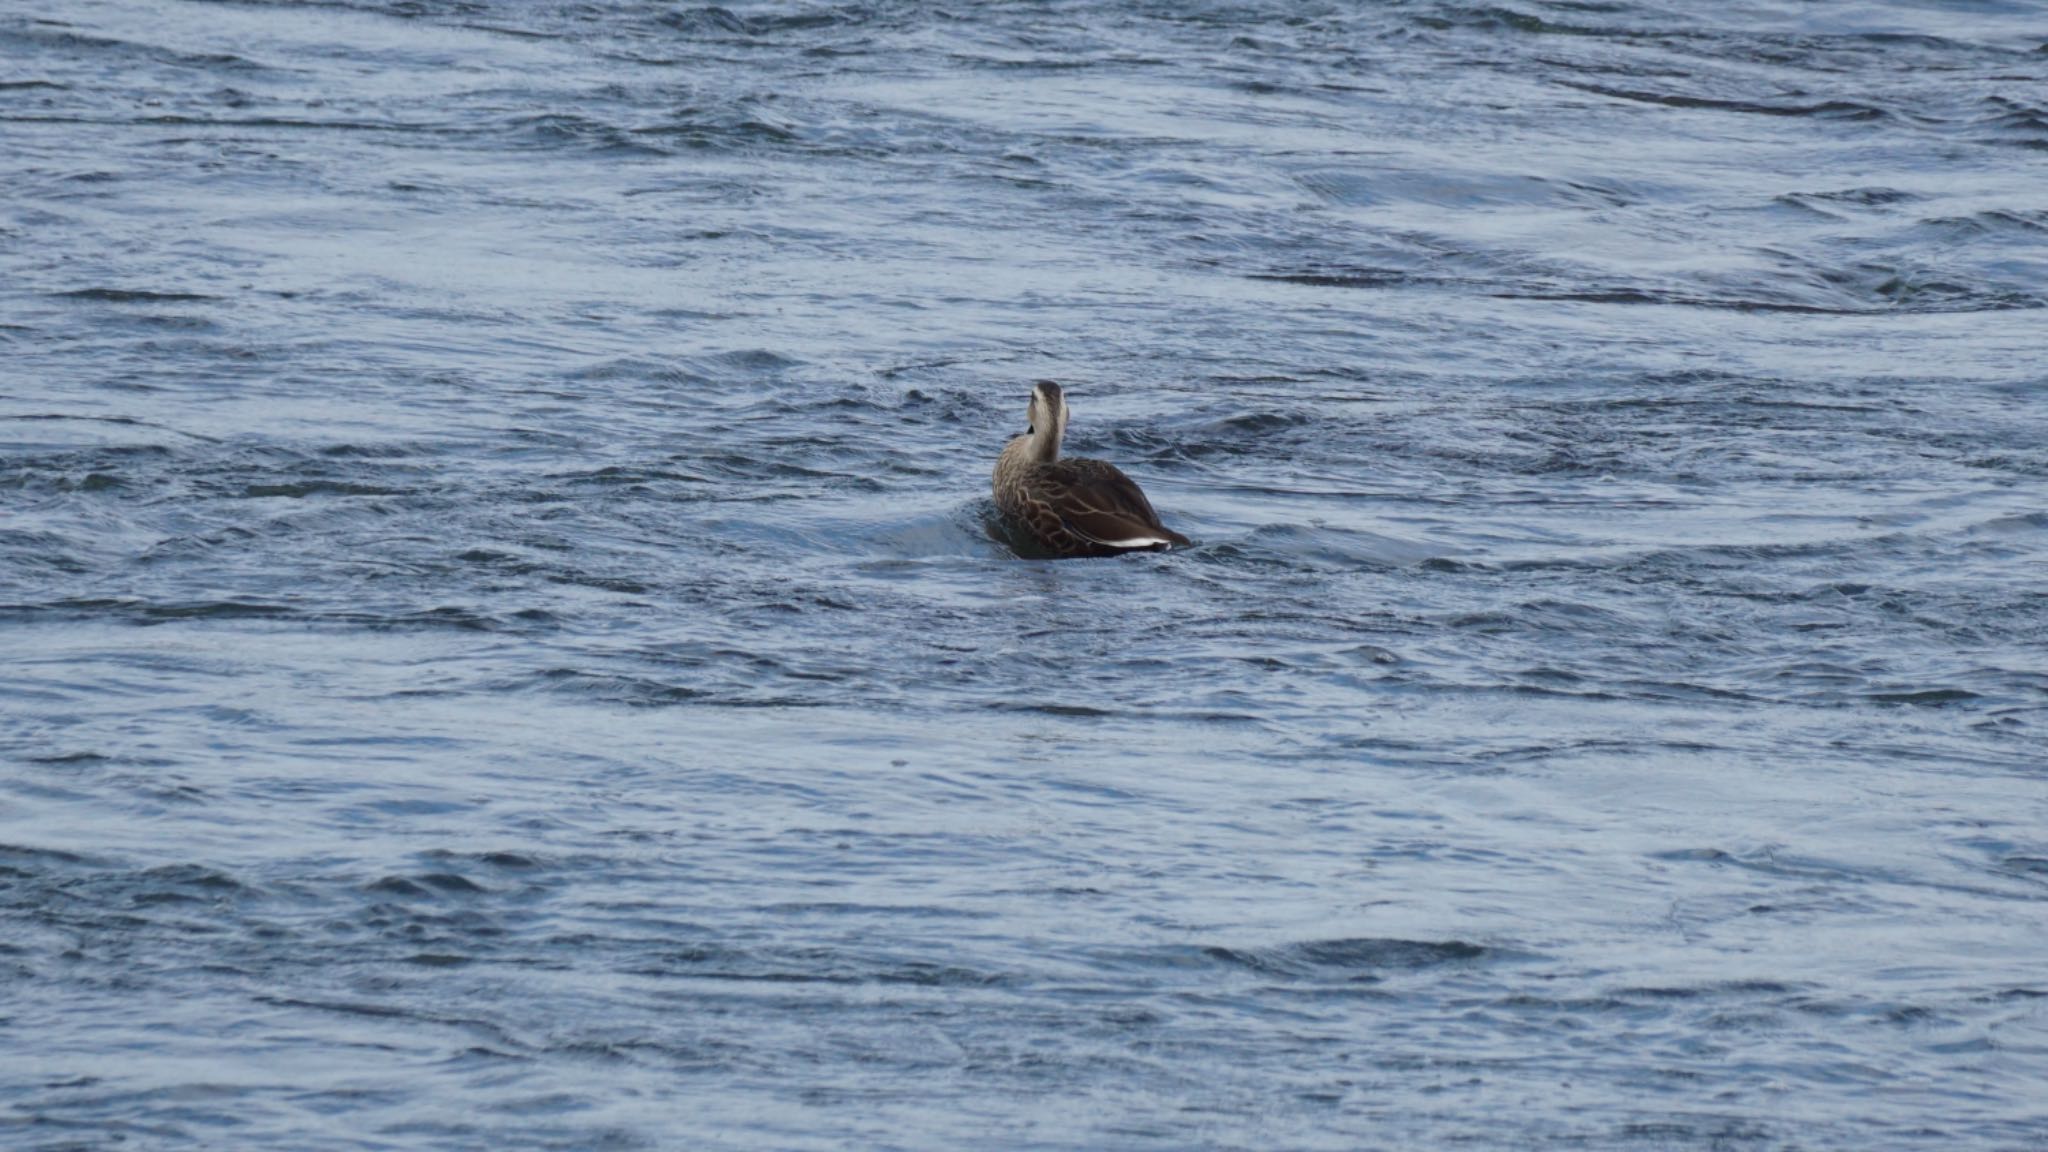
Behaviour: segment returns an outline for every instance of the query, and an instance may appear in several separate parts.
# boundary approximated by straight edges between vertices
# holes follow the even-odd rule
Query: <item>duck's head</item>
[[[1029,427],[1026,431],[1040,443],[1049,445],[1050,451],[1046,453],[1047,459],[1055,456],[1067,425],[1069,414],[1060,384],[1050,380],[1040,380],[1035,382],[1028,410]]]

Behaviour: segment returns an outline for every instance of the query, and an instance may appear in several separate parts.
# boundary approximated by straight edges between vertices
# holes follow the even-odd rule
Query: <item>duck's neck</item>
[[[1054,462],[1058,459],[1061,445],[1061,431],[1056,425],[1050,428],[1035,430],[1025,438],[1025,455],[1032,463],[1047,464]]]
[[[1054,462],[1058,457],[1059,438],[1056,433],[1052,435],[1029,433],[1012,439],[1000,454],[995,468],[994,477],[998,490],[1022,483],[1031,470],[1039,465]]]

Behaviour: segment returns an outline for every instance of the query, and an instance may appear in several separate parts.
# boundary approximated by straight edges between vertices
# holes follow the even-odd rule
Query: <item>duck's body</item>
[[[1165,527],[1139,487],[1115,465],[1095,459],[1062,458],[1058,454],[1069,414],[1059,384],[1042,380],[1033,387],[1028,433],[1011,440],[999,457],[993,475],[994,498],[1000,512],[1042,546],[1061,557],[1101,556],[1190,545],[1190,539]]]

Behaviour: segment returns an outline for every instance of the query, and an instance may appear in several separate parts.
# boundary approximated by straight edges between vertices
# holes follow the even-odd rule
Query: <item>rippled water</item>
[[[1153,4],[193,3],[0,4],[0,1141],[10,1148],[1822,1148],[2048,1147],[2048,395],[2048,10],[2037,4]],[[1066,384],[1076,452],[1118,460],[1195,549],[1106,561],[1024,562],[992,537],[986,474],[1038,377]]]

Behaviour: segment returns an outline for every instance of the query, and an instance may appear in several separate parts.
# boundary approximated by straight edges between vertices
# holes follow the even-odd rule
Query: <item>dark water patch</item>
[[[71,601],[60,607],[86,609],[113,608],[125,609],[136,608],[143,619],[155,622],[167,622],[191,620],[231,620],[276,618],[295,616],[299,610],[287,605],[242,601],[208,601],[166,604],[135,604],[131,602],[104,600]]]
[[[249,485],[242,492],[243,497],[251,499],[301,499],[317,496],[394,496],[407,494],[405,490],[336,481],[322,481]]]
[[[1641,35],[1628,29],[1587,23],[1573,23],[1549,19],[1541,15],[1497,6],[1441,5],[1428,13],[1413,17],[1415,23],[1425,28],[1448,31],[1455,29],[1488,32],[1504,32],[1536,36],[1609,37]],[[1583,6],[1550,5],[1556,12],[1601,13],[1601,9]]]
[[[1258,436],[1298,428],[1312,423],[1313,418],[1303,413],[1254,412],[1228,417],[1209,428],[1210,435],[1237,436],[1241,435]]]
[[[663,26],[686,35],[710,35],[749,38],[780,36],[828,28],[862,24],[876,18],[880,10],[868,5],[826,4],[808,10],[782,13],[770,12],[750,12],[743,15],[723,6],[694,7],[665,13],[656,21]]]
[[[540,674],[538,681],[550,691],[570,693],[634,707],[659,707],[711,699],[716,693],[707,689],[637,677],[591,673],[569,668],[553,668]]]
[[[1387,971],[1406,971],[1465,964],[1500,956],[1490,949],[1463,941],[1434,942],[1397,939],[1358,938],[1306,942],[1273,949],[1204,948],[1203,953],[1212,960],[1265,975],[1294,979],[1304,979],[1340,975],[1353,980],[1377,980]]]
[[[0,843],[0,861],[4,861],[15,867],[47,867],[52,865],[81,866],[97,865],[101,862],[93,857],[64,849],[50,847]]]
[[[434,872],[408,876],[387,876],[368,885],[365,890],[369,892],[412,899],[432,898],[438,895],[465,896],[481,894],[487,890],[482,886],[456,873]]]
[[[196,864],[163,865],[142,873],[140,878],[144,883],[173,885],[218,894],[230,894],[246,891],[245,886],[224,872]]]
[[[1823,315],[1854,315],[1864,310],[1793,302],[1755,299],[1720,299],[1679,292],[1644,289],[1621,288],[1578,292],[1513,291],[1492,293],[1498,298],[1603,304],[1673,306],[1742,312]]]
[[[712,945],[665,949],[649,963],[630,970],[635,975],[659,978],[793,985],[898,986],[933,989],[987,989],[1013,986],[1018,982],[1007,974],[832,948],[793,948],[761,949]]]
[[[455,559],[464,563],[506,566],[518,571],[534,571],[538,566],[527,562],[517,554],[485,548],[472,548],[456,555]]]
[[[1956,688],[1932,688],[1912,691],[1897,691],[1869,693],[1866,698],[1878,704],[1909,705],[1929,707],[1939,707],[1981,699],[1978,693]]]
[[[108,303],[167,303],[216,301],[222,298],[215,295],[190,292],[103,288],[96,287],[55,293],[59,298]]]
[[[782,122],[764,111],[751,114],[731,109],[685,109],[673,114],[662,123],[635,127],[631,136],[638,140],[655,140],[692,150],[758,149],[764,146],[786,146],[801,144],[805,138],[796,125]]]
[[[699,386],[709,382],[707,377],[675,365],[639,357],[625,357],[605,361],[579,369],[569,374],[570,379],[601,383],[615,380],[646,381],[685,388]]]
[[[523,633],[560,627],[561,617],[545,609],[531,608],[495,615],[453,605],[388,613],[336,609],[313,611],[299,605],[241,601],[200,601],[161,603],[125,598],[62,599],[42,604],[0,604],[0,617],[114,619],[137,624],[160,625],[193,622],[271,621],[336,629],[365,629],[375,631],[440,630]]]
[[[109,56],[156,62],[204,74],[261,72],[265,66],[238,54],[229,52],[201,53],[186,52],[123,37],[97,35],[76,30],[78,26],[55,20],[39,20],[0,29],[0,43],[13,43],[26,52],[55,52],[76,58],[93,59]]]
[[[381,121],[275,116],[199,116],[183,114],[153,114],[122,120],[103,121],[89,118],[56,116],[38,117],[23,116],[7,118],[20,123],[45,123],[147,128],[246,129],[282,129],[293,135],[302,132],[337,133],[450,135],[449,130],[430,124],[413,123],[399,120]]]
[[[89,471],[75,480],[69,476],[54,476],[34,485],[48,492],[112,492],[123,487],[120,476],[110,476],[102,471]],[[16,478],[15,488],[30,488],[29,478]]]
[[[1799,990],[1793,985],[1771,980],[1750,979],[1718,982],[1692,986],[1633,986],[1619,989],[1613,994],[1623,999],[1656,1002],[1708,1000],[1725,998],[1778,997],[1789,996]]]
[[[1683,109],[1711,110],[1780,117],[1814,117],[1824,119],[1857,122],[1881,121],[1891,115],[1886,109],[1857,101],[1833,100],[1811,103],[1772,103],[1617,88],[1584,82],[1559,80],[1560,85],[1617,99]]]
[[[703,362],[716,369],[722,369],[729,374],[735,372],[746,374],[772,374],[784,372],[804,365],[802,360],[763,348],[750,348],[720,352],[705,358]]]
[[[469,861],[495,869],[524,873],[545,868],[548,863],[541,858],[530,854],[507,850],[499,850],[476,853],[468,853],[437,849],[422,853],[423,858],[436,861]]]
[[[986,705],[992,710],[1034,713],[1050,716],[1089,719],[1115,716],[1119,714],[1119,710],[1077,703],[1024,701],[1020,702],[997,702]]]
[[[1319,287],[1358,289],[1395,289],[1418,288],[1468,292],[1501,299],[1620,305],[1650,305],[1762,314],[1857,316],[1893,311],[1934,312],[1997,311],[2048,307],[2048,299],[2020,288],[1973,284],[1886,265],[1867,265],[1849,270],[1802,266],[1798,273],[1816,278],[1841,293],[1838,303],[1792,298],[1780,284],[1759,285],[1755,295],[1725,295],[1689,287],[1606,285],[1564,289],[1538,283],[1503,283],[1494,280],[1379,270],[1254,273],[1247,278]]]
[[[1348,270],[1285,272],[1250,274],[1249,279],[1290,283],[1321,287],[1362,288],[1397,288],[1430,281],[1426,278],[1419,279],[1408,272],[1394,269],[1361,268]]]
[[[1880,187],[1861,187],[1825,192],[1787,194],[1788,198],[1823,202],[1829,204],[1871,208],[1882,208],[1915,201],[1921,199],[1919,195],[1894,188]]]
[[[319,455],[328,458],[348,459],[389,460],[403,459],[423,454],[431,454],[431,450],[409,444],[360,444],[345,443],[328,445],[319,449]]]
[[[1998,902],[2027,898],[1980,883],[1975,879],[1937,880],[1916,879],[1889,865],[1855,865],[1812,858],[1793,849],[1766,848],[1735,853],[1709,848],[1652,853],[1650,857],[1659,861],[1704,863],[1717,867],[1729,867],[1762,877],[1832,888],[1827,900],[1835,907],[1860,908],[1871,897],[1863,894],[1877,888],[1895,889],[1901,886],[1923,885],[1937,891]],[[1774,911],[1767,906],[1755,910]]]
[[[1994,141],[2034,149],[2048,149],[2048,105],[2031,104],[1999,95],[1990,95],[1979,103],[1980,112],[1974,126],[1988,133]]]
[[[330,999],[306,999],[290,996],[260,994],[254,997],[257,1002],[288,1009],[303,1009],[367,1019],[408,1021],[456,1029],[485,1036],[494,1043],[517,1049],[525,1047],[504,1029],[482,1016],[465,1016],[415,1008],[410,1006],[378,1003],[373,1001]]]
[[[506,125],[506,135],[520,146],[544,149],[574,149],[616,153],[636,153],[651,157],[669,155],[667,151],[647,142],[645,130],[632,130],[595,118],[570,114],[552,113],[515,118]]]
[[[94,752],[74,752],[55,755],[30,757],[28,762],[51,765],[98,765],[112,762],[113,758],[103,754]]]
[[[2027,237],[2048,233],[2048,210],[1989,210],[1965,216],[1932,218],[1921,221],[1917,227],[1945,238],[1965,240],[1993,237]]]
[[[550,582],[596,589],[628,596],[642,596],[653,590],[649,585],[637,580],[623,577],[581,572],[551,572],[544,576]]]
[[[1289,983],[1378,984],[1395,975],[1436,970],[1455,970],[1506,957],[1495,950],[1461,941],[1434,942],[1387,938],[1348,938],[1304,942],[1267,948],[1237,948],[1221,946],[1160,947],[1136,951],[1096,951],[1089,957],[1095,965],[1111,970],[1158,975],[1227,972],[1248,974]]]

